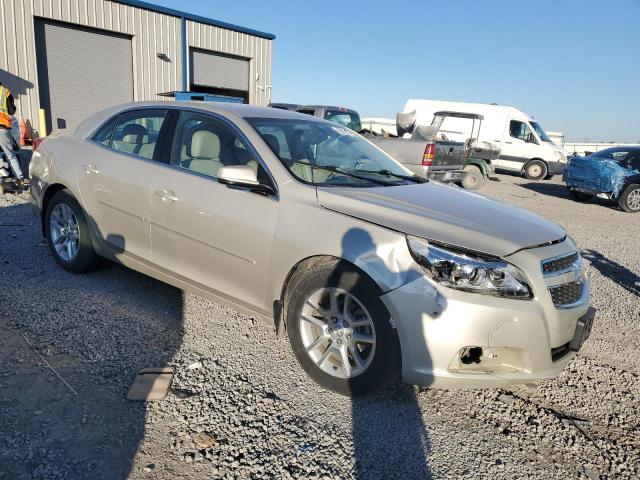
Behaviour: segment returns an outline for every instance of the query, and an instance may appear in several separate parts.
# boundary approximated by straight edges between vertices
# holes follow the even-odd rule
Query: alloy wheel
[[[369,366],[374,358],[376,345],[376,332],[371,316],[364,306],[353,294],[338,288],[326,287],[316,291],[306,299],[302,309],[299,321],[301,339],[307,353],[314,363],[327,374],[339,378],[353,378],[364,372]]]
[[[80,233],[78,221],[71,207],[63,203],[58,203],[52,211],[49,224],[51,241],[56,252],[63,261],[70,262],[75,258],[79,250]]]
[[[640,210],[640,187],[629,192],[627,199],[627,204],[630,210],[635,211]]]

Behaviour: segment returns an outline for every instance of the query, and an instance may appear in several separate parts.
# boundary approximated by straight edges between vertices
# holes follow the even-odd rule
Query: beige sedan
[[[81,273],[96,267],[101,256],[274,323],[277,333],[286,333],[302,367],[321,385],[343,394],[364,394],[401,374],[406,381],[424,386],[490,387],[554,377],[564,368],[589,334],[593,313],[589,306],[589,289],[576,246],[561,227],[523,210],[415,176],[368,141],[343,126],[293,112],[221,103],[133,103],[104,111],[83,122],[71,135],[47,139],[37,148],[30,167],[32,197],[55,261],[68,272]]]

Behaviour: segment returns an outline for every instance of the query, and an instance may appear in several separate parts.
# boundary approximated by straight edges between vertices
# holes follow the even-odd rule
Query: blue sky
[[[273,101],[336,104],[355,108],[364,116],[395,116],[409,97],[505,104],[517,107],[533,115],[546,129],[563,131],[567,141],[640,141],[640,0],[541,0],[518,2],[497,0],[379,1],[238,0],[234,2],[205,0],[148,0],[158,4],[276,34],[273,49]]]

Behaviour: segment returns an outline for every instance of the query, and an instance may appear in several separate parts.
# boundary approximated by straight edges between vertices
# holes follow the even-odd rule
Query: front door
[[[529,160],[535,156],[537,141],[531,129],[527,123],[517,120],[510,120],[507,124],[501,151],[500,158],[494,162],[497,166],[517,171],[521,171],[524,166]]]
[[[77,179],[86,210],[97,230],[99,237],[117,252],[125,252],[150,261],[150,233],[149,229],[151,184],[158,164],[153,160],[159,135],[167,114],[166,110],[152,109],[123,112],[104,124],[93,137],[82,142],[79,148],[82,160],[77,167]]]
[[[261,306],[265,303],[266,282],[278,211],[278,201],[276,197],[262,195],[222,184],[217,181],[217,172],[221,166],[248,165],[258,170],[258,179],[266,183],[271,181],[247,143],[233,127],[222,120],[207,114],[186,111],[181,113],[176,126],[170,164],[159,167],[153,183],[151,199],[151,235],[153,263],[192,282],[214,290],[223,295],[251,306]]]

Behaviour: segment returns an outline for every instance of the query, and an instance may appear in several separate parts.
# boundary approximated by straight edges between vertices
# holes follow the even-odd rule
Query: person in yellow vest
[[[25,186],[28,181],[23,178],[23,174],[18,159],[14,150],[14,141],[11,132],[11,116],[15,113],[16,109],[13,96],[10,91],[0,81],[0,150],[4,153],[13,172],[17,180],[18,186]]]

